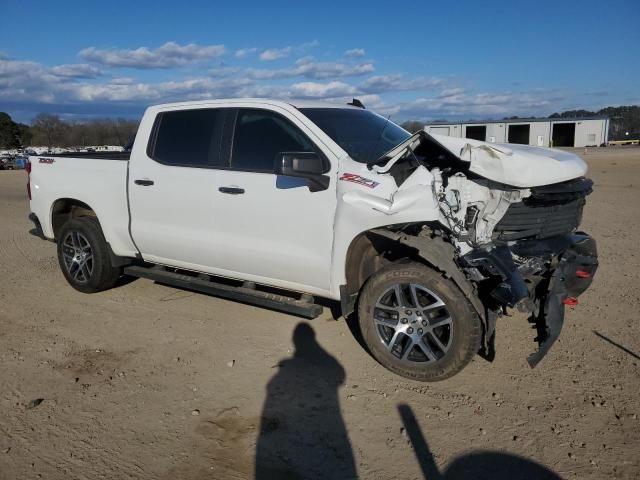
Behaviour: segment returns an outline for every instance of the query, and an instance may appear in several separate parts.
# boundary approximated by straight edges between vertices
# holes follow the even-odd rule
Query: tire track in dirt
[[[116,373],[126,369],[130,357],[136,352],[113,352],[100,349],[74,348],[63,353],[61,361],[48,361],[58,380],[52,383],[57,386],[37,408],[26,409],[24,395],[14,388],[10,389],[11,395],[7,396],[4,405],[10,405],[8,414],[0,415],[0,430],[4,435],[3,448],[9,448],[10,455],[0,459],[0,473],[4,468],[3,463],[13,463],[10,470],[18,474],[15,478],[31,478],[36,471],[44,477],[76,478],[143,479],[154,477],[147,473],[136,458],[130,456],[129,445],[116,440],[128,434],[127,427],[115,433],[109,429],[111,415],[107,412],[119,409],[117,402],[111,399],[106,407],[103,403],[97,411],[92,401],[96,394],[108,394],[111,380],[119,377]],[[72,399],[79,395],[86,399],[79,404]],[[64,454],[59,450],[58,445],[65,445]],[[37,431],[37,441],[32,437]],[[43,389],[48,390],[45,382]],[[109,431],[107,437],[102,434]]]
[[[57,412],[55,402],[46,400],[38,409],[10,416],[6,424],[0,424],[0,428],[8,433],[14,455],[22,454],[21,462],[14,463],[15,473],[22,472],[14,478],[32,478],[34,469],[43,472],[47,466],[52,473],[69,478],[77,478],[144,479],[153,477],[145,473],[144,469],[133,460],[126,445],[119,445],[109,448],[100,433],[109,429],[104,425],[69,423]],[[47,448],[47,445],[59,445],[64,443],[67,454],[63,457],[57,449]],[[35,445],[32,438],[34,434],[34,424],[38,426],[41,440]]]
[[[52,273],[57,267],[57,263],[55,257],[48,251],[42,249],[39,243],[44,241],[31,235],[27,232],[5,231],[0,238],[0,264],[7,274],[17,275],[23,277],[29,274],[40,275],[44,273]]]
[[[238,407],[231,407],[220,410],[216,415],[203,418],[195,427],[193,457],[170,469],[164,479],[171,480],[178,478],[201,479],[208,478],[238,480],[252,477],[254,462],[255,438],[259,418],[255,417],[248,418],[241,415]]]

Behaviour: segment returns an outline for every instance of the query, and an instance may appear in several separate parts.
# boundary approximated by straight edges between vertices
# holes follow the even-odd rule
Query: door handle
[[[220,187],[218,190],[222,193],[236,195],[240,194],[244,194],[245,190],[243,188],[235,187]]]
[[[149,186],[154,185],[154,181],[153,180],[145,179],[137,179],[133,182],[137,185],[145,186]]]

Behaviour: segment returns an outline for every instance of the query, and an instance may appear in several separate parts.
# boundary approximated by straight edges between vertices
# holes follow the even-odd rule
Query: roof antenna
[[[363,103],[358,99],[353,97],[352,102],[346,104],[349,105],[354,106],[363,109],[365,109],[365,107]]]

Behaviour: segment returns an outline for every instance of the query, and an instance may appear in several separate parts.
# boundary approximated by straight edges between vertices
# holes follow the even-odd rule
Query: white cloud
[[[59,92],[68,91],[67,84],[75,82],[79,79],[73,77],[60,75],[60,70],[69,73],[66,68],[59,69],[55,67],[50,68],[35,62],[10,59],[6,57],[0,60],[0,98],[6,102],[25,100],[33,102],[49,102],[54,100]]]
[[[226,79],[222,81],[217,81],[206,78],[194,78],[185,80],[154,83],[132,83],[116,84],[112,83],[104,84],[85,84],[77,87],[77,96],[80,100],[90,102],[126,101],[149,102],[162,102],[219,98],[242,96],[241,92],[252,85],[252,81],[245,79]]]
[[[275,69],[249,69],[245,72],[250,78],[257,79],[278,79],[298,77],[298,76],[313,79],[324,79],[361,76],[371,73],[375,70],[373,64],[369,63],[352,65],[342,63],[326,62],[316,62],[308,57],[296,61],[295,66],[289,68]]]
[[[348,50],[344,51],[344,56],[348,58],[360,58],[365,56],[366,54],[365,50],[361,48],[356,48]]]
[[[320,43],[316,40],[310,42],[306,42],[295,46],[288,46],[281,48],[276,48],[266,49],[261,52],[259,56],[260,60],[265,61],[271,61],[288,57],[292,54],[302,54],[311,48],[317,47]]]
[[[392,74],[388,75],[370,76],[360,87],[367,93],[379,93],[387,91],[403,91],[428,90],[442,85],[443,80],[435,77],[423,77],[407,78],[401,74]]]
[[[466,91],[465,90],[461,88],[450,88],[442,90],[438,96],[442,98],[457,96],[462,94]]]
[[[486,92],[474,93],[458,87],[443,79],[432,77],[411,77],[401,74],[372,75],[375,69],[372,63],[347,61],[321,62],[306,56],[284,68],[263,69],[221,65],[209,71],[208,75],[164,81],[147,82],[134,78],[116,76],[107,69],[100,71],[97,66],[79,63],[51,66],[29,61],[14,60],[6,57],[0,57],[0,102],[5,110],[36,113],[47,108],[60,114],[84,112],[117,114],[120,108],[138,112],[146,105],[172,101],[240,97],[302,98],[325,99],[342,103],[358,97],[369,109],[374,109],[397,120],[410,119],[424,120],[438,118],[458,119],[481,118],[501,118],[508,115],[542,115],[561,110],[567,103],[567,91],[534,89],[526,91]],[[389,101],[393,92],[418,92],[411,101]],[[179,61],[187,61],[183,55]]]
[[[8,78],[14,75],[19,74],[26,73],[32,70],[37,69],[39,70],[43,68],[38,63],[29,61],[14,60],[5,56],[0,58],[0,78]]]
[[[116,85],[129,85],[135,83],[134,79],[130,77],[115,77],[111,79],[109,83]]]
[[[318,40],[314,40],[309,42],[303,43],[298,46],[298,50],[305,50],[311,48],[317,47],[321,44],[320,43]]]
[[[263,51],[259,56],[260,60],[265,61],[272,61],[274,60],[288,57],[292,51],[292,47],[285,47],[278,49],[268,49]]]
[[[125,67],[142,69],[163,68],[169,68],[181,66],[221,56],[225,53],[224,45],[208,45],[204,46],[195,44],[180,45],[174,42],[168,42],[156,49],[149,49],[145,47],[134,49],[100,49],[93,47],[85,48],[79,52],[79,56],[88,61],[114,67]]]
[[[240,49],[235,52],[235,57],[239,58],[243,58],[254,54],[258,52],[259,49],[255,47],[251,47],[253,48],[246,48]]]
[[[435,97],[421,98],[393,105],[384,105],[379,109],[382,113],[391,114],[395,117],[421,120],[438,119],[478,119],[501,118],[507,115],[546,115],[552,110],[563,100],[564,96],[558,92],[544,90],[525,92],[487,93],[467,94],[462,91],[448,95],[442,95],[448,90],[444,90],[441,94]],[[448,89],[452,90],[463,90],[461,89]]]
[[[332,81],[327,83],[307,82],[302,82],[291,85],[292,96],[308,98],[322,98],[335,97],[347,95],[355,95],[358,91],[356,87],[343,82],[336,81]]]
[[[95,78],[101,75],[101,70],[92,65],[86,64],[65,64],[50,68],[50,72],[55,75],[62,77],[85,78]]]

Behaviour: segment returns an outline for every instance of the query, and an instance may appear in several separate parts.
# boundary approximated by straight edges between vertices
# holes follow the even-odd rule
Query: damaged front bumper
[[[569,236],[572,241],[566,251],[562,254],[549,282],[548,290],[537,298],[536,308],[531,317],[538,331],[539,350],[527,358],[529,365],[534,368],[546,354],[561,332],[564,320],[565,305],[576,305],[577,297],[583,293],[591,284],[598,265],[596,242],[592,237],[582,233]]]
[[[483,302],[495,308],[502,308],[506,306],[530,313],[529,319],[536,326],[539,349],[527,358],[529,365],[534,368],[547,353],[560,334],[564,320],[565,305],[576,305],[578,296],[584,292],[591,284],[598,265],[596,241],[587,234],[579,232],[571,235],[562,235],[546,239],[538,239],[511,243],[486,249],[477,249],[462,257],[462,262],[467,268],[468,272],[484,278],[483,286],[480,290],[484,297]],[[488,338],[493,339],[494,327],[487,332]]]

